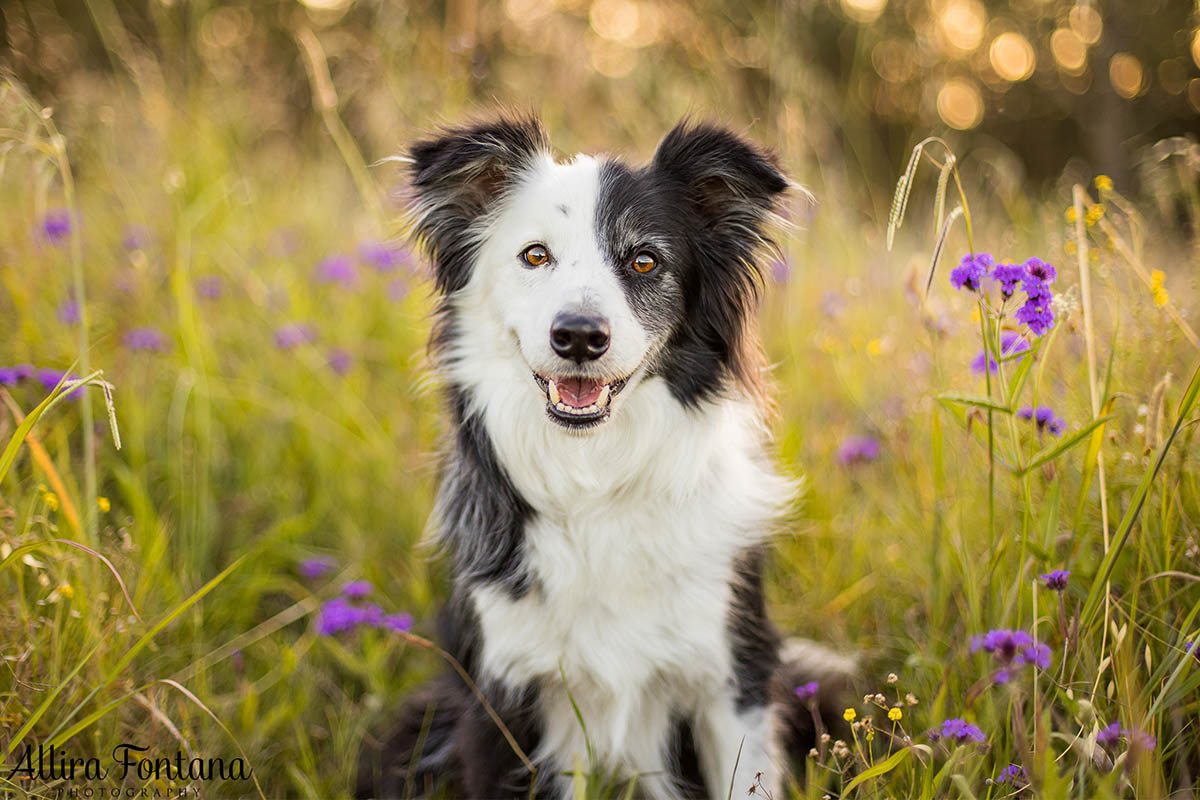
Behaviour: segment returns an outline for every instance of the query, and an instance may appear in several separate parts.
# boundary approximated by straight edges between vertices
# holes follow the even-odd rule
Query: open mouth
[[[608,382],[600,379],[574,376],[568,377],[550,377],[534,373],[533,377],[546,396],[548,416],[567,427],[586,428],[600,423],[609,415],[613,399],[625,386],[628,379],[621,379]]]

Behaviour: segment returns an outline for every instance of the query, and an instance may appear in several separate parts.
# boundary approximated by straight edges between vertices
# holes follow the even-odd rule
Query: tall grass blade
[[[1114,542],[1102,562],[1092,583],[1081,616],[1081,627],[1087,627],[1100,601],[1104,586],[1111,574],[1116,562],[1145,503],[1150,487],[1157,476],[1175,439],[1184,426],[1200,395],[1200,366],[1198,366],[1192,377],[1182,400],[1171,432],[1160,447],[1153,462],[1144,474],[1131,499],[1130,504],[1117,529]]]

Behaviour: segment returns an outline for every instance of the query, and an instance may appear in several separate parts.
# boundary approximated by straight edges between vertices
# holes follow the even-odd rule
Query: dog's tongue
[[[555,382],[557,387],[561,401],[567,405],[576,408],[583,408],[593,404],[598,399],[605,384],[596,380],[584,378],[565,378]]]

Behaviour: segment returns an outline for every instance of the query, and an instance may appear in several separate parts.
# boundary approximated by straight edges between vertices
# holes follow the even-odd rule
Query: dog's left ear
[[[655,169],[678,186],[706,221],[720,227],[742,227],[749,223],[757,234],[789,184],[774,158],[727,130],[707,123],[693,124],[683,121],[667,134],[658,147],[653,160]]]

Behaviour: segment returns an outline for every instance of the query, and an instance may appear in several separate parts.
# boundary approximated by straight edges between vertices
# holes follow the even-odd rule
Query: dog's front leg
[[[757,779],[763,788],[778,800],[782,800],[781,788],[782,784],[772,712],[766,703],[738,710],[732,696],[717,698],[700,712],[697,722],[697,747],[709,797],[725,800],[732,785],[732,798],[744,797]]]

